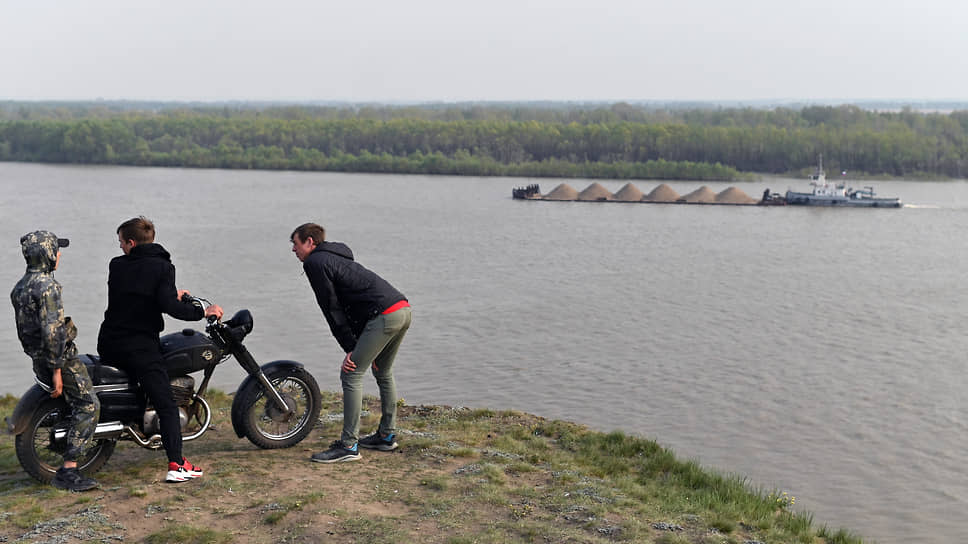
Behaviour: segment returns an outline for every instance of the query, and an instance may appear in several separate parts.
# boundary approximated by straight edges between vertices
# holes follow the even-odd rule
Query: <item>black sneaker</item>
[[[391,451],[398,448],[398,444],[395,440],[395,434],[392,433],[385,437],[381,437],[380,433],[376,432],[359,440],[359,446],[370,449],[374,449],[382,451]]]
[[[358,445],[353,445],[352,448],[346,448],[342,442],[338,440],[332,443],[329,449],[312,455],[311,460],[315,462],[330,463],[359,460],[363,457],[359,454]]]
[[[79,472],[76,468],[66,468],[62,467],[56,471],[54,478],[51,482],[53,486],[59,489],[75,492],[87,491],[98,487],[98,483],[94,479],[86,477]]]

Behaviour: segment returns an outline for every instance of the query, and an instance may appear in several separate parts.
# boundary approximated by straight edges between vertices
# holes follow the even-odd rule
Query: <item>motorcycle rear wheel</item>
[[[49,484],[57,471],[63,464],[64,445],[56,442],[53,436],[55,429],[66,428],[70,415],[70,409],[62,399],[46,399],[32,414],[27,428],[15,438],[15,448],[18,460],[25,471],[39,482]],[[101,469],[112,455],[116,444],[116,440],[92,440],[78,458],[77,463],[79,471],[86,476],[91,476]]]
[[[322,400],[317,382],[309,372],[302,368],[289,368],[267,373],[266,376],[293,411],[288,414],[281,410],[273,399],[267,396],[263,388],[259,387],[250,390],[247,398],[241,400],[243,434],[254,444],[263,449],[273,449],[290,447],[300,442],[311,432],[318,418]]]

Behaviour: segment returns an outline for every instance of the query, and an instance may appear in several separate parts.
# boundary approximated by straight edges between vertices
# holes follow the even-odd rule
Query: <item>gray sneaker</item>
[[[376,432],[359,440],[359,446],[370,449],[376,449],[382,451],[391,451],[398,448],[398,444],[395,440],[395,434],[393,433],[385,437],[381,437],[380,433]]]
[[[330,463],[359,460],[363,457],[359,453],[358,445],[354,445],[350,448],[345,447],[341,441],[337,440],[332,443],[329,449],[312,455],[311,460],[315,462]]]
[[[54,478],[51,482],[53,486],[59,489],[75,492],[79,492],[91,490],[98,487],[98,483],[94,479],[86,477],[79,472],[76,468],[66,468],[62,467],[56,471]]]

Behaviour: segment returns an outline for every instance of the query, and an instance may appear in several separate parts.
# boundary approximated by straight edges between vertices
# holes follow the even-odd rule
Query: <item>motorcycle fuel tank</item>
[[[220,361],[221,353],[218,347],[204,334],[192,329],[185,329],[181,332],[168,334],[161,337],[161,350],[166,370],[171,378],[182,376],[201,370]]]

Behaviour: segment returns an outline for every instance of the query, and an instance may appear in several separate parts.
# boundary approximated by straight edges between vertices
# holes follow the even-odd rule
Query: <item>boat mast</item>
[[[821,152],[818,159],[818,166],[815,174],[811,177],[812,183],[817,189],[826,185],[825,172],[823,171],[822,154]]]

